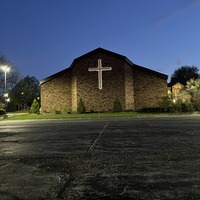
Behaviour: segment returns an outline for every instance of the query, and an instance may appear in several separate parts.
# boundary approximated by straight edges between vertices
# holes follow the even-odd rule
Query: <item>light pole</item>
[[[6,65],[2,66],[1,65],[1,69],[4,71],[5,75],[5,79],[4,77],[5,81],[4,91],[5,103],[5,111],[6,109],[6,105],[7,101],[6,101],[8,97],[7,88],[7,81],[6,83],[7,79],[6,81],[7,77],[7,72],[11,71],[10,70],[10,67]]]

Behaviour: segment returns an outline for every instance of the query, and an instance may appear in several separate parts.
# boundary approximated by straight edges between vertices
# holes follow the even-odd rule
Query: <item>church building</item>
[[[168,87],[167,86],[167,75],[160,73],[132,63],[129,59],[124,56],[107,50],[102,48],[98,48],[77,58],[72,62],[71,66],[40,81],[41,103],[41,108],[42,112],[52,112],[56,111],[65,112],[77,112],[78,101],[79,102],[81,98],[88,112],[97,111],[112,111],[113,109],[114,101],[117,99],[121,102],[123,110],[138,110],[144,108],[150,108],[158,106],[158,104],[162,97],[167,96]]]

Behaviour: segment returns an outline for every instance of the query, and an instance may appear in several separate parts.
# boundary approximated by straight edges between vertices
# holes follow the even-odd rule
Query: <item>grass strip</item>
[[[18,115],[6,118],[1,120],[19,120],[36,119],[59,119],[76,118],[93,118],[110,117],[126,117],[143,116],[148,116],[153,114],[148,113],[130,112],[121,112],[117,113],[93,113],[75,114],[43,114],[39,115],[33,114],[28,114]]]

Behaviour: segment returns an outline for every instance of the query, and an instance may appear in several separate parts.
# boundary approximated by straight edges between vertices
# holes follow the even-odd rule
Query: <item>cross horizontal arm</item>
[[[89,68],[88,71],[92,72],[90,71],[97,71],[98,73],[98,81],[99,89],[102,89],[102,72],[104,71],[108,71],[112,70],[112,67],[102,67],[102,60],[100,59],[98,59],[98,67],[93,68]]]
[[[103,71],[108,71],[112,70],[112,67],[104,67],[100,69]]]
[[[99,68],[89,68],[88,71],[99,71]]]

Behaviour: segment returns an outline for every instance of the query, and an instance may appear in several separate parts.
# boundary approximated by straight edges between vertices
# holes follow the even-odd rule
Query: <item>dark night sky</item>
[[[0,14],[0,52],[15,64],[23,75],[35,76],[39,80],[51,75],[70,66],[73,60],[77,57],[99,47],[107,49],[126,56],[133,62],[143,66],[166,74],[170,76],[177,68],[183,65],[190,65],[200,66],[200,58],[199,54],[200,50],[200,0],[95,0],[0,0],[1,11]]]

